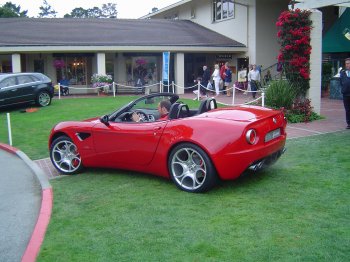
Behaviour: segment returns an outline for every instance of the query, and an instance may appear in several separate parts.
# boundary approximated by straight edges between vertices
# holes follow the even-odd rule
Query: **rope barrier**
[[[251,101],[241,104],[237,105],[245,105],[254,103],[262,99],[262,105],[264,108],[265,100],[265,90],[255,90],[257,91],[246,90],[239,88],[234,84],[233,86],[228,88],[224,90],[219,90],[219,93],[223,93],[232,90],[232,103],[228,104],[219,102],[217,103],[224,105],[235,105],[235,96],[236,90],[247,93],[261,93],[261,96]],[[187,87],[183,87],[176,84],[172,81],[171,85],[165,85],[169,87],[168,88],[172,87],[173,94],[175,92],[175,88],[181,88],[185,90],[196,88],[198,88],[192,92],[197,96],[192,100],[200,100],[201,96],[201,88],[207,91],[215,92],[215,89],[211,89],[206,87],[202,85],[199,80],[198,83],[192,86]],[[164,84],[160,81],[161,82],[148,85],[140,86],[137,87],[114,82],[108,85],[109,87],[112,86],[113,95],[116,96],[116,91],[118,86],[131,89],[131,90],[135,89],[139,90],[141,88],[147,92],[146,90],[159,85],[160,89],[160,93],[164,91]],[[58,84],[59,93],[59,100],[61,93],[61,87],[66,87],[70,89],[83,90],[81,89],[94,90],[98,90],[98,94],[101,87],[76,87],[66,86]]]

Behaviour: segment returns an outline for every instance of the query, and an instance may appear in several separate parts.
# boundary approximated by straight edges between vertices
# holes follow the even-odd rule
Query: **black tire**
[[[52,98],[51,97],[48,91],[40,91],[37,96],[36,99],[36,104],[39,106],[44,107],[50,105],[51,103]]]
[[[199,147],[193,144],[189,143],[184,143],[178,145],[172,150],[168,160],[168,168],[171,178],[175,184],[178,188],[187,192],[195,193],[199,193],[204,192],[209,190],[216,185],[217,181],[217,174],[215,168],[207,154]]]
[[[62,174],[71,175],[76,174],[82,171],[83,167],[81,158],[76,146],[70,138],[66,136],[61,136],[54,140],[50,147],[50,157],[51,161],[56,169]]]

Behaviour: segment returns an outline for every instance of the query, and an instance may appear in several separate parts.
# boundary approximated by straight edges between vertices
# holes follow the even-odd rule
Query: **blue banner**
[[[162,76],[163,82],[168,82],[169,84],[169,70],[170,56],[170,52],[163,52],[163,63]]]

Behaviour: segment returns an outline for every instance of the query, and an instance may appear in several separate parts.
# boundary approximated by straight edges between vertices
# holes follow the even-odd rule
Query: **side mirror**
[[[105,116],[100,117],[100,119],[99,119],[101,123],[105,124],[107,126],[111,125],[109,123],[109,116],[107,115],[103,115]]]

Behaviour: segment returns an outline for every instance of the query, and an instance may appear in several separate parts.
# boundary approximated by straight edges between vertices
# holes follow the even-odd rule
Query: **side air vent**
[[[90,137],[92,135],[89,133],[76,133],[76,135],[80,141],[82,141]]]

